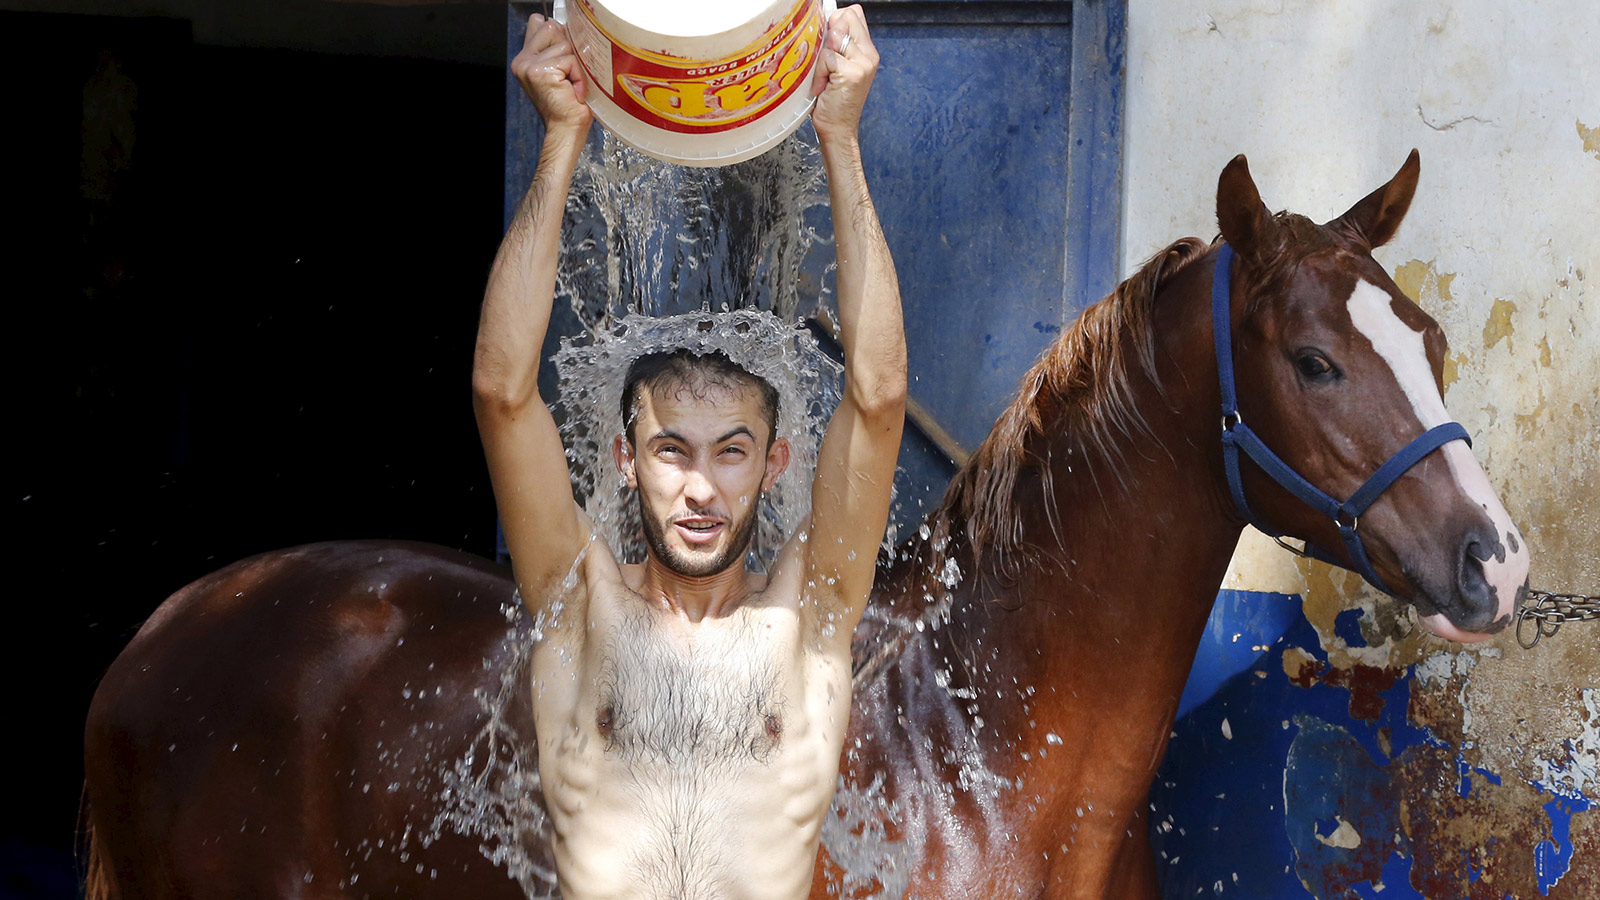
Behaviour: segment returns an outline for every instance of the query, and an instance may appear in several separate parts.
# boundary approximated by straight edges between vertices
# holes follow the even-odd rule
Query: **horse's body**
[[[825,828],[812,897],[1154,897],[1158,892],[1145,829],[1146,793],[1167,741],[1184,680],[1243,521],[1230,502],[1219,441],[1217,372],[1207,304],[1217,249],[1192,239],[1176,243],[1079,320],[1025,378],[1018,398],[961,473],[924,533],[883,562],[866,619],[857,631],[854,704],[834,813]],[[513,596],[507,576],[434,550],[333,544],[258,557],[195,583],[168,602],[112,668],[90,714],[88,766],[94,850],[109,896],[521,896],[519,887],[440,817],[461,802],[440,776],[473,745],[486,754],[489,716],[473,695],[499,696],[526,748],[520,771],[533,772],[526,680],[502,677],[517,666],[502,607]],[[1366,379],[1376,341],[1337,324],[1317,346],[1365,396],[1340,402],[1317,372],[1291,390],[1273,381],[1303,336],[1337,317],[1323,309],[1377,278],[1403,302],[1366,251],[1391,235],[1415,185],[1415,165],[1327,228],[1268,220],[1240,161],[1223,174],[1218,216],[1240,257],[1234,305],[1241,403],[1256,429],[1328,490],[1345,495],[1426,423],[1396,383]],[[1388,585],[1465,633],[1504,627],[1505,583],[1526,577],[1526,551],[1489,508],[1450,485],[1457,467],[1423,461],[1363,518],[1368,551]],[[1281,529],[1335,548],[1332,529],[1255,471],[1246,472],[1253,506]],[[548,891],[548,832],[534,827],[515,868],[525,888]],[[1338,440],[1303,440],[1296,419],[1309,403]],[[1402,310],[1431,339],[1425,315]],[[1340,222],[1368,243],[1351,248]],[[533,794],[524,820],[540,823]]]
[[[429,545],[347,541],[278,551],[235,563],[180,590],[159,609],[110,668],[90,708],[85,760],[92,832],[89,895],[121,898],[391,896],[418,898],[522,896],[504,870],[483,859],[476,841],[447,828],[426,848],[447,769],[468,754],[493,755],[483,740],[487,716],[475,695],[495,697],[518,662],[518,627],[507,623],[515,601],[509,571],[481,559]],[[507,727],[532,736],[531,705],[506,703]]]

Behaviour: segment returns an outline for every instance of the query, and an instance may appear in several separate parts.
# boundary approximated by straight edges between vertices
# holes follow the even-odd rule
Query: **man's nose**
[[[716,488],[705,465],[697,465],[688,471],[685,486],[685,498],[689,505],[696,508],[704,508],[710,505],[716,495]]]

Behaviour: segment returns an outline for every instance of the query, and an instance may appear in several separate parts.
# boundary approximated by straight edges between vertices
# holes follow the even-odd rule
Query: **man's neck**
[[[752,575],[736,563],[717,573],[699,577],[682,575],[666,567],[652,553],[648,553],[640,569],[639,583],[633,589],[648,602],[685,617],[691,622],[728,615],[740,606],[753,592]]]

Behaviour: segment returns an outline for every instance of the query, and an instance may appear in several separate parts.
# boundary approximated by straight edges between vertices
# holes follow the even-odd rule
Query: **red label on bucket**
[[[686,134],[709,134],[731,130],[759,118],[807,84],[822,27],[821,4],[816,0],[799,0],[789,17],[774,25],[760,40],[736,54],[714,60],[691,60],[628,46],[600,28],[589,0],[577,0],[578,15],[610,42],[610,73],[580,50],[580,59],[590,80],[603,87],[615,103],[632,117],[657,128]]]

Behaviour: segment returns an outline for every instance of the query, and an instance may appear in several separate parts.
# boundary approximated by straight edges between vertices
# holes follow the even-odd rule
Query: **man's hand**
[[[812,92],[817,98],[813,113],[813,124],[821,141],[828,142],[837,139],[852,139],[856,135],[863,107],[879,63],[879,55],[871,40],[864,15],[859,4],[836,10],[826,29],[813,79]]]
[[[534,104],[549,130],[573,129],[581,135],[586,134],[592,117],[590,109],[584,102],[588,88],[582,67],[564,26],[539,14],[530,15],[523,48],[511,62],[511,71]]]

